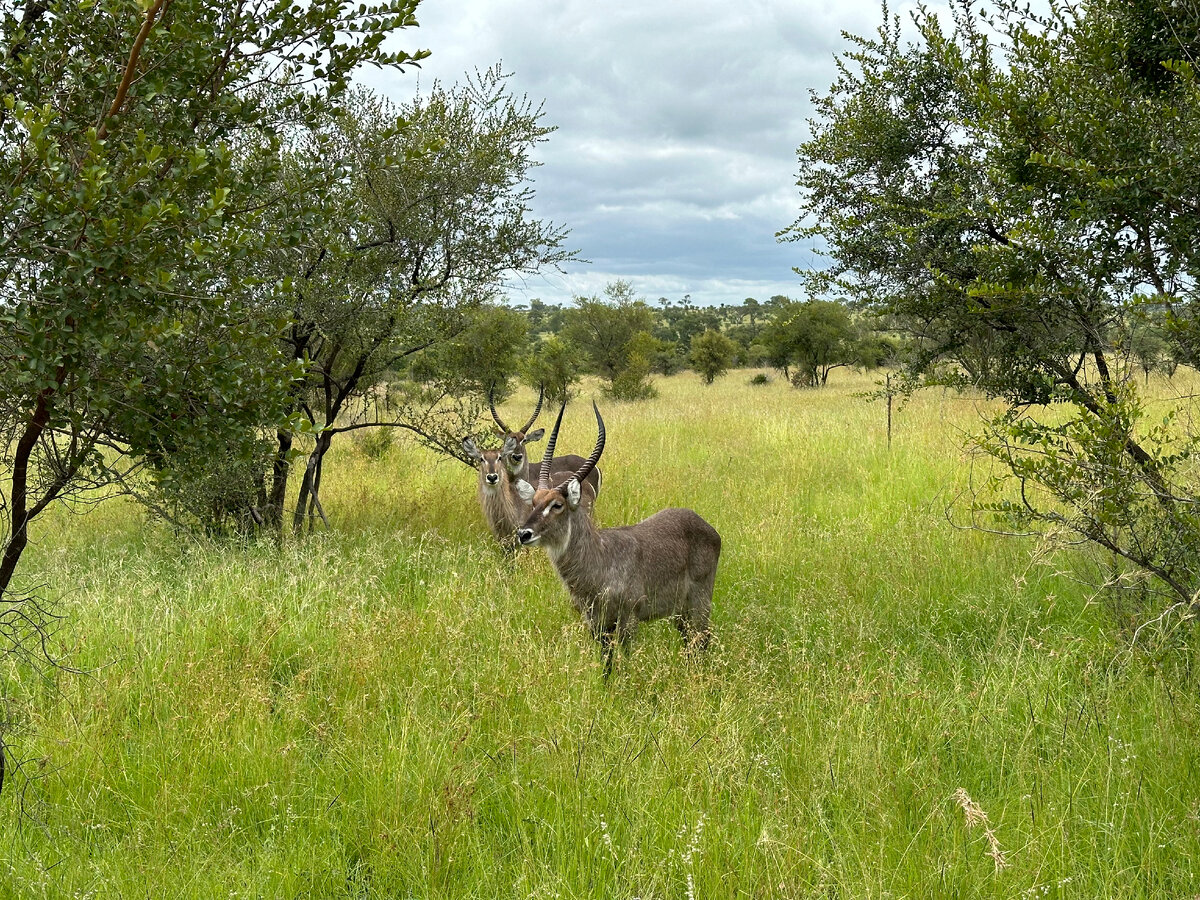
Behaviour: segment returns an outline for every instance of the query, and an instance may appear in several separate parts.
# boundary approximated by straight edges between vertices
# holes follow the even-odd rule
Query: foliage
[[[662,344],[647,331],[639,331],[633,335],[626,345],[625,363],[606,390],[614,399],[628,401],[647,400],[657,396],[657,391],[649,380],[653,358]]]
[[[509,379],[517,373],[520,361],[527,348],[527,320],[522,314],[506,306],[489,303],[465,309],[461,312],[462,320],[453,327],[454,336],[437,342],[411,357],[410,371],[415,381],[424,382],[453,379],[459,392],[467,391],[483,395],[494,388],[497,399],[507,395],[505,388]]]
[[[1195,172],[1200,161],[1200,91],[1191,62],[1200,48],[1200,21],[1193,12],[1166,13],[1152,0],[1102,0],[1082,6],[1053,1],[1048,17],[1037,18],[1019,3],[1001,3],[997,15],[980,18],[974,2],[959,0],[949,31],[927,10],[916,14],[916,40],[904,42],[898,20],[888,21],[875,38],[854,38],[829,94],[818,98],[813,135],[799,150],[804,213],[788,234],[794,241],[818,238],[828,246],[832,266],[804,273],[812,290],[836,288],[906,330],[913,339],[909,368],[932,382],[973,385],[1008,404],[1008,412],[980,435],[981,448],[1004,463],[1018,490],[1015,504],[999,509],[1017,529],[1037,528],[1070,543],[1086,542],[1107,550],[1181,604],[1192,604],[1200,585],[1189,559],[1197,558],[1193,521],[1198,486],[1186,463],[1197,443],[1187,415],[1167,419],[1169,435],[1145,423],[1129,378],[1135,365],[1127,335],[1136,310],[1149,298],[1164,308],[1181,358],[1195,359],[1195,286],[1200,269]],[[1167,524],[1190,551],[1148,536]],[[1045,405],[1069,403],[1068,426]],[[1104,499],[1112,494],[1130,500],[1128,515]]]
[[[850,315],[843,304],[832,301],[812,299],[802,302],[787,301],[777,305],[760,338],[772,366],[782,371],[796,386],[817,387],[827,383],[830,372],[837,368],[857,364],[862,357],[858,346],[857,333]]]
[[[281,296],[283,284],[256,271],[256,260],[267,248],[294,241],[305,226],[303,217],[276,231],[265,220],[287,189],[280,181],[278,149],[285,133],[334,106],[360,65],[401,66],[420,57],[382,48],[383,39],[396,28],[414,25],[415,0],[354,5],[332,0],[304,4],[218,4],[194,0],[111,0],[105,3],[6,1],[0,3],[0,424],[8,529],[0,556],[0,655],[26,647],[24,629],[41,625],[22,604],[17,572],[34,520],[56,502],[86,494],[93,501],[123,488],[159,501],[173,496],[194,514],[201,504],[185,501],[186,460],[205,462],[205,471],[241,463],[256,450],[259,427],[285,421],[297,366],[279,352],[278,338],[286,323],[266,302]]]
[[[572,396],[572,386],[580,381],[580,367],[577,353],[562,338],[552,335],[539,340],[536,348],[525,358],[522,369],[524,379],[532,387],[544,387],[546,399],[553,404],[561,404]]]
[[[721,332],[714,330],[709,330],[692,338],[689,360],[696,371],[700,373],[706,384],[711,385],[716,378],[726,372],[732,363],[736,349],[735,343]]]
[[[491,304],[505,278],[559,265],[574,254],[563,249],[564,230],[530,216],[532,152],[550,133],[539,107],[509,91],[506,77],[497,66],[451,89],[435,84],[427,94],[397,109],[370,93],[356,92],[342,114],[320,121],[286,161],[299,178],[311,167],[328,169],[331,158],[341,160],[344,176],[331,187],[319,217],[313,219],[301,245],[277,253],[271,265],[297,287],[287,314],[294,322],[285,340],[288,355],[308,361],[308,377],[296,396],[297,409],[316,438],[301,479],[292,519],[296,531],[322,513],[319,494],[326,454],[336,434],[367,427],[400,427],[450,455],[458,456],[460,435],[472,431],[488,387],[515,373],[527,326],[519,313]],[[272,524],[281,528],[295,432],[281,430],[268,507]],[[407,367],[417,382],[396,394],[397,404],[381,410],[375,389],[386,374]]]
[[[636,298],[630,282],[618,280],[605,287],[604,298],[576,296],[572,309],[565,310],[564,338],[581,352],[590,367],[609,382],[608,390],[619,399],[639,399],[650,396],[652,389],[647,380],[650,370],[650,361],[658,346],[650,333],[654,325],[653,313],[642,298]]]

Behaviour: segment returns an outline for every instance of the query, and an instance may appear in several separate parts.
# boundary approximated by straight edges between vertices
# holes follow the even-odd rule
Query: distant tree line
[[[652,375],[671,375],[690,367],[709,384],[732,368],[773,367],[798,388],[823,386],[834,369],[843,367],[874,368],[894,360],[901,349],[901,340],[880,330],[876,321],[857,314],[845,304],[823,299],[794,300],[780,294],[762,302],[753,298],[712,306],[697,306],[687,296],[677,302],[661,296],[652,304],[637,296],[628,282],[616,281],[607,286],[601,296],[578,297],[568,306],[551,305],[536,299],[513,309],[527,320],[531,356],[575,360],[552,371],[533,363],[523,371],[530,383],[545,382],[557,397],[582,373],[597,374],[606,381],[606,389],[617,399],[634,400],[653,395]]]

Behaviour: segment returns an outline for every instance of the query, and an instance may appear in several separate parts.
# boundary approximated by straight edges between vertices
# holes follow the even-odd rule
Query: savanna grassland
[[[643,404],[601,403],[609,430],[598,516],[606,525],[632,522],[670,504],[694,507],[720,531],[724,543],[715,596],[715,642],[705,660],[688,659],[669,623],[646,625],[609,682],[544,553],[528,551],[509,561],[493,548],[475,502],[475,473],[400,440],[378,460],[349,439],[334,449],[322,495],[333,529],[279,549],[181,539],[122,500],[40,524],[25,567],[65,616],[57,636],[78,674],[6,670],[19,718],[14,751],[26,764],[0,798],[0,897],[480,897],[561,898],[882,897],[1192,897],[1200,895],[1200,686],[1194,640],[1154,637],[1131,649],[1128,621],[1077,579],[1076,556],[1035,564],[1033,542],[950,527],[944,507],[968,480],[963,433],[978,424],[978,402],[930,391],[897,412],[894,446],[887,450],[882,404],[857,398],[872,378],[836,373],[825,390],[748,386],[749,372],[735,372],[706,389],[693,374],[658,381],[660,398]],[[559,452],[587,453],[596,435],[588,403],[578,402],[567,412]],[[532,399],[524,392],[505,407],[516,420]]]

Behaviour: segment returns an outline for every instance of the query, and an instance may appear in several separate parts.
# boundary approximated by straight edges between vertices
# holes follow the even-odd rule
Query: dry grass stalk
[[[963,811],[967,829],[971,830],[977,827],[982,827],[985,838],[989,846],[988,854],[992,859],[997,873],[1007,867],[1008,863],[986,813],[978,804],[974,802],[964,789],[960,787],[956,791],[953,797]]]

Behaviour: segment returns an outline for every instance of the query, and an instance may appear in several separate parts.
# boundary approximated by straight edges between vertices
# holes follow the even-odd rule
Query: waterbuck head
[[[486,493],[497,493],[509,480],[501,458],[504,448],[491,450],[480,450],[472,438],[468,437],[463,439],[462,446],[464,451],[479,471],[479,482],[480,490]],[[505,446],[509,443],[506,439]]]
[[[527,423],[519,430],[511,430],[500,417],[494,404],[493,391],[489,391],[489,405],[492,416],[504,441],[500,451],[502,461],[509,474],[514,479],[527,477],[528,461],[526,444],[535,442],[541,439],[545,433],[544,429],[529,431],[539,415],[544,396],[544,386],[540,386],[537,404],[533,413]]]
[[[528,546],[542,541],[550,547],[564,547],[569,539],[572,514],[579,507],[582,496],[582,483],[594,469],[602,454],[605,442],[605,429],[603,421],[595,402],[593,406],[598,426],[598,437],[591,456],[565,481],[554,487],[550,484],[551,464],[566,402],[561,408],[545,450],[536,487],[523,480],[517,482],[516,487],[522,499],[532,508],[517,534],[520,543]]]

